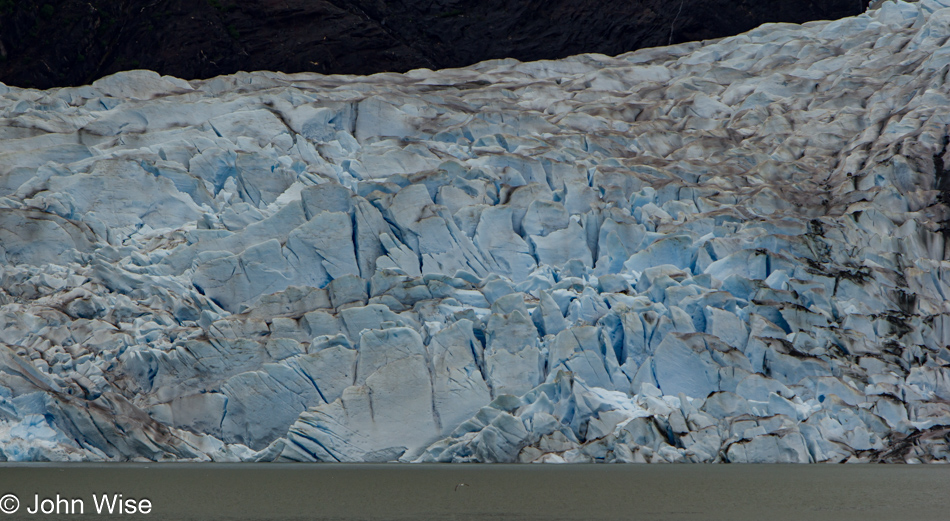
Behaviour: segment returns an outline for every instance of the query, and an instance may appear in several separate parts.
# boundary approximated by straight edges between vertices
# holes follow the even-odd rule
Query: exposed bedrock
[[[886,2],[878,9],[840,21],[769,25],[720,41],[654,48],[612,57],[590,54],[550,62],[490,61],[459,69],[354,77],[256,72],[190,82],[145,71],[123,72],[81,87],[42,91],[0,86],[0,452],[9,460],[740,462],[945,461],[950,453],[950,265],[946,235],[947,136],[950,123],[950,1]]]
[[[868,4],[867,0],[608,0],[588,1],[566,0],[423,0],[280,0],[8,0],[0,5],[0,83],[39,88],[85,84],[118,71],[143,68],[182,78],[205,78],[242,71],[263,70],[333,74],[366,74],[467,66],[482,60],[512,57],[521,60],[555,59],[590,52],[614,55],[642,48],[735,35],[767,22],[802,23],[811,20],[828,20],[859,14]]]

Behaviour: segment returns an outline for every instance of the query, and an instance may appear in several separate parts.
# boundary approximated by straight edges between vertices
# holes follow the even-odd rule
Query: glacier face
[[[594,54],[543,62],[491,61],[462,69],[353,77],[259,72],[188,82],[142,70],[117,74],[85,87],[40,91],[0,86],[0,448],[9,460],[413,461],[802,462],[947,460],[950,423],[950,272],[945,237],[950,91],[950,0],[888,3],[854,18],[798,25],[772,24],[723,40],[641,50],[614,58]]]

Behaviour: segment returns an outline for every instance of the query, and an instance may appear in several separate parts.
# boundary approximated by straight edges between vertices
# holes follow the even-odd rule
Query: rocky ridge
[[[0,86],[0,451],[9,460],[733,462],[946,461],[950,428],[950,263],[946,259],[950,1],[898,2],[840,21],[769,25],[719,41],[646,49],[614,57],[590,54],[554,61],[495,60],[460,69],[356,77],[256,72],[190,82],[146,71],[123,72],[81,87],[42,91]]]
[[[482,0],[476,3],[462,0],[401,0],[397,2],[373,0],[56,0],[0,0],[0,82],[21,87],[46,88],[82,85],[122,70],[148,69],[185,79],[205,78],[242,71],[269,70],[331,74],[368,74],[382,72],[404,72],[418,67],[441,68],[466,66],[482,60],[512,57],[523,61],[560,58],[588,51],[614,55],[644,47],[731,36],[767,22],[794,22],[834,19],[861,13],[868,0],[680,0],[676,3],[659,0]]]

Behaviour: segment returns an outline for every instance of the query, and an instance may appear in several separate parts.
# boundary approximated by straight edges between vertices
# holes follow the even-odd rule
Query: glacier
[[[608,56],[588,54],[555,61],[494,60],[459,69],[353,76],[253,72],[189,82],[144,70],[118,73],[85,86],[43,91],[0,85],[0,459],[18,461],[784,462],[947,461],[950,456],[950,210],[950,0],[887,1],[857,17],[801,25],[768,24],[738,36]]]

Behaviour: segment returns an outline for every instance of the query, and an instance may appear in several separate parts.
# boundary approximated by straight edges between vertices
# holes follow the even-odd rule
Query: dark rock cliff
[[[832,19],[857,14],[867,7],[867,0],[485,0],[477,2],[449,0],[0,0],[0,80],[6,84],[41,88],[83,84],[121,70],[144,68],[188,79],[232,73],[241,70],[366,74],[374,72],[462,66],[486,59],[512,57],[522,60],[557,58],[584,52],[596,52],[612,55],[644,47],[733,35],[766,22],[801,22],[818,19]]]

